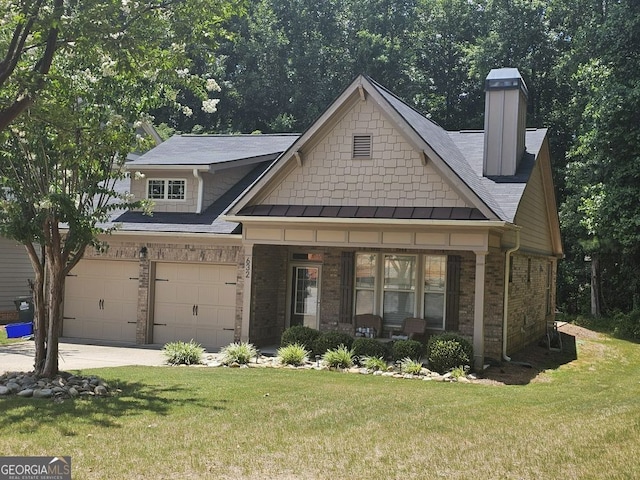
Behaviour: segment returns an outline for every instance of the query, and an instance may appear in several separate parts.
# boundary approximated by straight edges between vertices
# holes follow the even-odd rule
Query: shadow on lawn
[[[188,405],[197,408],[205,408],[209,410],[224,410],[227,400],[217,400],[195,396],[192,388],[182,385],[155,385],[136,382],[130,382],[117,379],[110,379],[108,384],[120,390],[107,397],[95,397],[68,399],[61,403],[54,402],[49,399],[39,399],[12,397],[3,400],[2,423],[11,432],[32,433],[40,427],[47,425],[57,425],[63,435],[74,435],[67,431],[74,423],[87,424],[99,427],[122,428],[120,417],[131,417],[148,413],[161,416],[169,415],[173,409]],[[0,426],[0,433],[5,429]]]
[[[511,362],[504,361],[498,365],[493,365],[483,372],[481,377],[493,383],[509,385],[525,385],[531,383],[543,370],[554,370],[577,359],[576,337],[561,331],[562,345],[562,351],[548,349],[544,342],[532,345],[512,355]]]

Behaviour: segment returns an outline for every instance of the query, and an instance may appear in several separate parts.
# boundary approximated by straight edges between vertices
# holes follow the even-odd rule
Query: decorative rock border
[[[471,383],[477,379],[476,375],[471,373],[460,376],[455,376],[449,372],[442,375],[436,372],[423,368],[419,374],[406,374],[401,372],[396,368],[390,365],[386,371],[374,371],[359,367],[355,367],[344,369],[336,369],[323,365],[321,361],[312,362],[307,360],[304,365],[296,366],[282,364],[277,356],[260,356],[250,363],[244,364],[233,363],[229,365],[225,365],[222,361],[222,355],[216,354],[204,354],[203,363],[195,366],[206,367],[249,368],[269,368],[303,370],[328,370],[357,374],[406,379],[414,379],[428,381],[455,382],[462,383]]]
[[[0,396],[14,395],[27,398],[50,398],[57,403],[69,399],[79,397],[105,397],[121,391],[118,389],[112,389],[108,384],[98,377],[94,376],[78,376],[65,372],[61,372],[53,378],[38,377],[32,372],[9,372],[0,376]]]

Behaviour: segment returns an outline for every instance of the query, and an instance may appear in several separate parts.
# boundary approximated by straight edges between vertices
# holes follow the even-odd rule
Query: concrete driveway
[[[89,340],[85,342],[66,339],[61,339],[59,346],[60,351],[59,362],[59,368],[63,371],[132,365],[144,365],[153,366],[166,364],[166,359],[162,353],[160,345],[154,346],[145,345],[144,347],[131,344],[106,343]],[[0,346],[0,375],[9,371],[33,371],[35,350],[33,341],[25,341],[8,345]]]

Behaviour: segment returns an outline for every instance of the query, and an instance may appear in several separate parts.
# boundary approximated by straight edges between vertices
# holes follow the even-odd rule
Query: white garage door
[[[138,277],[139,271],[138,262],[94,260],[81,260],[66,278],[64,312],[63,336],[94,339],[135,342],[138,295]]]
[[[236,281],[237,269],[235,265],[217,265],[158,263],[156,267],[154,313],[153,342],[162,344],[173,341],[188,341],[192,339],[211,351],[216,351],[234,341],[234,334],[236,299]]]

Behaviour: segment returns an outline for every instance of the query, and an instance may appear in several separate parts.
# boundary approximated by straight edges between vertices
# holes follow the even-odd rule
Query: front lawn
[[[99,375],[123,390],[117,397],[56,403],[49,400],[1,398],[0,451],[4,455],[71,455],[73,479],[385,479],[640,479],[640,345],[606,337],[578,341],[578,359],[539,376],[525,386],[440,383],[318,371],[181,367],[134,367],[84,371]]]

